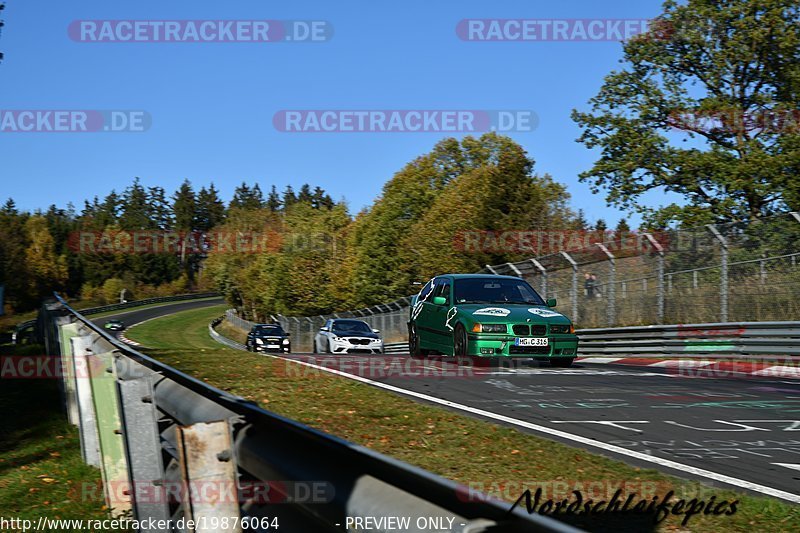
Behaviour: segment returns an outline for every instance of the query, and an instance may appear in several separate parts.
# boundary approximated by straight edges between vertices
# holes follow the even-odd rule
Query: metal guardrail
[[[751,322],[662,325],[576,330],[579,337],[578,355],[658,355],[704,356],[710,353],[722,353],[730,355],[755,356],[767,355],[786,356],[800,355],[800,322]]]
[[[406,342],[399,342],[395,343],[384,343],[384,354],[404,354],[409,352],[408,343]]]
[[[216,319],[209,324],[209,333],[213,340],[219,343],[234,349],[246,351],[246,346],[233,340],[226,337],[218,333],[215,329],[216,326],[222,322],[225,318],[225,315]]]
[[[566,524],[518,508],[509,513],[510,504],[484,497],[467,499],[468,489],[443,478],[265,410],[251,402],[224,392],[120,343],[57,296],[58,303],[45,305],[40,316],[46,325],[43,338],[48,354],[61,358],[65,401],[70,421],[80,428],[83,459],[102,469],[106,501],[115,514],[130,512],[135,519],[172,520],[171,531],[190,531],[177,522],[182,518],[207,524],[196,531],[239,532],[245,529],[260,531],[276,517],[282,531],[315,532],[351,530],[347,517],[408,516],[412,524],[406,531],[424,531],[421,526],[414,527],[417,518],[453,517],[455,525],[447,530],[465,532],[577,531]],[[386,531],[395,526],[388,522],[369,531]],[[243,528],[241,520],[256,526]]]
[[[214,292],[209,292],[205,293],[196,293],[163,297],[157,297],[127,302],[123,303],[100,306],[80,310],[81,314],[86,316],[147,305],[180,301],[208,298],[219,296],[221,294]],[[12,343],[16,344],[20,336],[23,332],[36,326],[38,319],[33,319],[16,325],[12,337]]]

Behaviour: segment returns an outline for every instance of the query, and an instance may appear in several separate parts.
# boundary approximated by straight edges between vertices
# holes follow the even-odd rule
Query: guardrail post
[[[166,492],[163,490],[165,478],[158,422],[159,418],[155,404],[152,379],[155,374],[145,367],[128,359],[117,359],[118,374],[124,373],[130,376],[143,376],[133,379],[124,379],[119,382],[121,403],[124,417],[126,442],[129,453],[131,484],[130,491],[133,497],[133,505],[136,517],[140,520],[151,518],[155,520],[168,520],[170,516]],[[141,531],[151,531],[149,528]]]
[[[541,296],[547,300],[547,271],[536,258],[529,259],[533,265],[538,269],[542,277],[541,286]]]
[[[727,322],[728,318],[728,299],[729,295],[728,280],[728,247],[726,239],[718,230],[715,225],[711,224],[706,226],[720,244],[721,257],[720,286],[720,322]]]
[[[77,323],[67,323],[58,326],[59,342],[62,368],[64,372],[60,385],[68,420],[72,424],[76,426],[80,426],[80,417],[77,398],[75,369],[73,348],[71,339],[79,335]]]
[[[236,520],[240,515],[235,461],[230,427],[228,421],[202,422],[177,428],[177,441],[180,467],[184,490],[183,497],[183,507],[186,518],[197,522],[195,532],[215,532],[220,531],[238,533],[242,531],[241,524]]]
[[[664,250],[660,243],[649,233],[642,234],[657,253],[657,281],[658,285],[657,294],[657,323],[664,324],[665,308],[664,281]],[[645,294],[647,290],[647,279],[643,279],[643,287]]]
[[[93,339],[91,335],[83,335],[71,337],[71,350],[72,356],[63,362],[64,374],[64,379],[73,381],[77,399],[79,435],[83,460],[88,464],[99,468],[101,464],[97,423],[93,400],[88,366],[93,360],[92,345]]]
[[[571,294],[572,304],[572,314],[571,318],[574,323],[578,320],[578,300],[577,296],[578,292],[578,265],[568,253],[564,251],[560,251],[560,254],[569,262],[572,267],[573,272],[572,275]]]
[[[114,516],[123,514],[131,509],[129,489],[129,476],[124,437],[125,430],[121,413],[117,384],[116,367],[114,361],[115,351],[92,356],[88,366],[91,383],[92,396],[96,418],[101,460],[101,471],[107,503]]]
[[[615,284],[616,272],[615,257],[604,244],[600,243],[595,244],[604,252],[608,259],[610,267],[609,269],[607,299],[607,321],[609,327],[615,325],[616,319]]]

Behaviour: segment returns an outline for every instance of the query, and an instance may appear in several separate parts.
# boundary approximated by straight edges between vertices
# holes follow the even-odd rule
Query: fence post
[[[615,257],[604,244],[600,243],[595,244],[604,252],[608,259],[610,264],[607,298],[607,326],[615,326],[616,318],[615,286],[616,270]]]
[[[578,301],[577,297],[578,287],[578,265],[568,253],[564,251],[560,251],[560,254],[569,262],[572,267],[573,272],[572,277],[571,291],[572,307],[572,314],[571,318],[573,322],[577,322],[578,318]]]
[[[532,258],[530,260],[533,265],[538,269],[542,276],[541,289],[542,294],[540,295],[547,300],[547,271],[541,264],[538,260]]]
[[[766,253],[762,253],[762,259],[759,263],[760,269],[760,282],[762,285],[766,283],[766,280],[767,276],[765,266],[765,262],[764,258],[766,257]]]
[[[664,280],[664,250],[660,243],[649,233],[644,233],[643,235],[658,254],[657,263],[657,282],[658,286],[657,293],[657,321],[660,325],[664,323],[665,309]],[[643,281],[644,291],[647,292],[647,281],[645,277]]]
[[[699,271],[695,270],[692,272],[693,276],[693,289],[698,289],[698,272]]]
[[[727,322],[728,318],[728,247],[726,239],[718,230],[715,225],[711,224],[706,226],[709,230],[720,243],[721,259],[720,293],[720,322]]]
[[[489,265],[486,265],[485,268],[489,270],[492,274],[496,275],[497,273],[495,269],[493,269],[493,267]]]
[[[512,270],[517,277],[522,278],[523,278],[523,276],[520,270],[514,264],[510,262],[505,265],[507,266]]]

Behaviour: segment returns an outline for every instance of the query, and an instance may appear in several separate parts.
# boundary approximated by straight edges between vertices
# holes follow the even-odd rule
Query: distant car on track
[[[257,352],[268,352],[291,353],[291,343],[289,337],[289,333],[284,330],[280,324],[258,324],[253,326],[247,336],[246,343],[246,347],[248,351]]]
[[[110,320],[104,323],[104,327],[106,330],[113,331],[122,331],[126,328],[123,322],[119,320]]]
[[[508,276],[465,274],[449,274],[432,278],[412,300],[408,325],[409,347],[412,356],[423,356],[435,353],[459,357],[469,356],[503,358],[533,358],[549,361],[553,366],[570,367],[576,355],[578,340],[572,323],[566,316],[551,309],[556,306],[556,299],[544,300],[527,282],[519,278]]]
[[[315,336],[315,352],[320,353],[355,353],[378,354],[383,353],[383,343],[378,330],[374,330],[364,321],[352,319],[329,319]]]

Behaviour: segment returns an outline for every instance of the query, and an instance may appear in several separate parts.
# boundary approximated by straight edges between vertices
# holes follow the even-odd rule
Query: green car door
[[[447,353],[452,350],[453,332],[448,321],[448,313],[451,307],[452,297],[452,280],[444,276],[431,279],[420,292],[412,309],[412,319],[413,327],[418,339],[420,351],[434,351]]]

